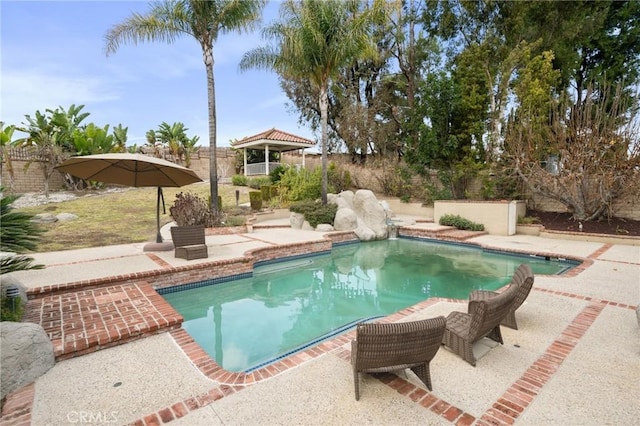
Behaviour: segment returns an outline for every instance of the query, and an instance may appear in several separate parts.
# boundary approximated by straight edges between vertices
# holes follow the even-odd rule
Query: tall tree
[[[532,101],[529,107],[520,109],[509,123],[505,146],[504,158],[508,165],[522,180],[531,192],[556,200],[566,206],[576,220],[590,221],[613,215],[612,206],[614,201],[623,194],[638,194],[640,188],[638,176],[640,165],[640,121],[638,117],[638,97],[632,98],[624,94],[622,88],[600,90],[601,96],[592,96],[588,88],[582,108],[574,109],[575,100],[565,96],[558,102],[553,96],[549,102],[540,102],[531,93],[549,91],[549,84],[537,82],[532,88],[532,81],[525,76],[527,90]],[[547,120],[540,121],[538,109],[550,109]],[[623,111],[632,111],[629,116]],[[544,65],[538,69],[544,71]]]
[[[182,122],[176,122],[171,125],[163,121],[159,126],[152,139],[148,134],[149,143],[157,147],[157,143],[161,144],[161,149],[164,154],[165,146],[172,157],[172,160],[181,163],[183,162],[188,168],[190,165],[192,154],[198,150],[195,146],[200,137],[196,136],[189,138],[186,133],[187,129]]]
[[[123,22],[112,27],[105,36],[107,55],[114,53],[123,42],[136,44],[147,41],[159,41],[171,43],[184,34],[195,39],[201,47],[207,76],[210,164],[210,208],[216,215],[219,209],[218,195],[217,159],[215,86],[214,75],[214,44],[221,33],[246,30],[258,23],[266,0],[167,0],[162,2],[152,3],[147,14],[143,15],[135,13]]]
[[[307,78],[319,92],[318,103],[321,114],[322,184],[322,203],[327,204],[327,150],[329,91],[330,84],[340,69],[359,58],[375,54],[375,48],[372,44],[369,35],[369,24],[372,15],[381,10],[381,2],[375,1],[373,9],[367,9],[366,13],[361,12],[363,3],[356,0],[286,0],[280,7],[280,20],[266,28],[263,33],[264,37],[274,43],[245,53],[240,64],[241,70],[256,68],[274,70],[283,78]]]
[[[128,130],[128,127],[123,127],[122,124],[118,124],[118,125],[114,127],[112,133],[114,139],[114,143],[118,146],[117,150],[120,152],[126,152],[126,143],[128,138],[127,134]]]
[[[45,196],[49,195],[49,180],[57,165],[63,161],[66,153],[75,151],[72,136],[76,130],[81,129],[81,123],[90,113],[80,113],[84,106],[71,105],[68,111],[61,107],[54,110],[48,109],[43,113],[36,111],[35,116],[25,115],[26,123],[22,123],[22,126],[16,129],[29,135],[27,137],[14,141],[12,145],[35,148],[35,153],[44,175],[44,184]],[[31,166],[35,160],[27,162],[27,167]]]
[[[561,71],[561,79],[558,86],[560,91],[571,87],[577,95],[576,103],[581,104],[588,83],[591,90],[599,91],[599,87],[622,83],[633,92],[640,76],[640,2],[633,0],[608,0],[596,1],[581,0],[569,2],[518,2],[512,7],[522,9],[522,22],[519,30],[512,33],[511,37],[542,41],[542,50],[552,51],[554,56],[553,67]]]
[[[177,162],[181,162],[184,153],[183,150],[183,141],[188,139],[186,132],[189,129],[184,126],[184,123],[178,122],[174,122],[171,126],[166,122],[162,122],[156,131],[156,140],[158,141],[168,148],[169,152]]]

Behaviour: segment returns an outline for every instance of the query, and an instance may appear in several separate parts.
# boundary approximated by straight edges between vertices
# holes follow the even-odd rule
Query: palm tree
[[[128,138],[127,134],[128,130],[128,127],[122,127],[122,124],[118,124],[117,126],[113,128],[112,134],[114,139],[114,143],[116,144],[118,152],[124,152],[126,149],[126,143]]]
[[[183,141],[187,139],[186,132],[189,129],[184,126],[184,123],[176,122],[170,125],[166,122],[162,122],[156,131],[156,140],[160,141],[164,145],[169,148],[169,154],[172,155],[176,162],[181,163],[183,152]]]
[[[350,64],[356,59],[375,55],[375,48],[369,36],[369,19],[381,12],[382,2],[375,1],[373,7],[362,12],[361,7],[366,3],[358,0],[287,0],[281,5],[280,20],[265,29],[262,35],[267,39],[272,40],[275,44],[254,49],[244,54],[240,64],[240,70],[246,70],[252,68],[269,69],[278,73],[282,79],[293,78],[308,79],[319,93],[319,106],[321,114],[322,186],[322,203],[327,204],[327,142],[328,96],[330,81],[336,76],[341,68]]]
[[[14,171],[10,153],[9,152],[9,147],[13,142],[13,135],[16,129],[16,125],[11,125],[5,126],[5,122],[0,121],[0,176],[2,176],[2,173],[5,162],[10,184],[9,185],[10,189],[13,189],[14,179]]]
[[[211,209],[216,215],[218,211],[218,200],[216,150],[216,119],[213,46],[219,34],[236,30],[248,30],[258,23],[266,0],[168,0],[160,2],[152,3],[149,12],[145,15],[134,13],[123,22],[112,27],[105,36],[107,55],[115,52],[121,43],[128,42],[135,44],[145,41],[160,41],[172,43],[180,36],[188,35],[194,38],[201,46],[207,74],[209,132],[210,156],[210,185]]]

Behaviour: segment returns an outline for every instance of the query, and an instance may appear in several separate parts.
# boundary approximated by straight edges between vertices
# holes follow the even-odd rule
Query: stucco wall
[[[524,216],[525,204],[523,201],[479,201],[457,200],[449,200],[441,201],[439,200],[434,202],[434,222],[438,223],[441,217],[445,215],[458,215],[473,222],[484,225],[486,231],[491,234],[498,235],[512,235],[516,233],[517,216]]]

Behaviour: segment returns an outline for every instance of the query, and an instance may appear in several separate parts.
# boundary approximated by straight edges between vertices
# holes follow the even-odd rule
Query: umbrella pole
[[[162,243],[163,239],[160,232],[160,200],[162,195],[162,191],[161,187],[157,187],[157,215],[156,213],[157,230],[156,243]]]

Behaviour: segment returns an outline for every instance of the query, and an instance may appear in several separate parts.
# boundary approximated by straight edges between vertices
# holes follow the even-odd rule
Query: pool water
[[[252,277],[214,284],[206,282],[189,285],[189,290],[162,289],[163,296],[184,318],[183,328],[227,371],[250,371],[354,326],[357,322],[391,314],[432,297],[466,299],[473,289],[494,290],[509,282],[520,263],[529,263],[535,274],[559,274],[575,265],[570,263],[529,256],[520,256],[488,251],[464,245],[402,239],[350,244],[335,247],[329,252],[256,267]]]

